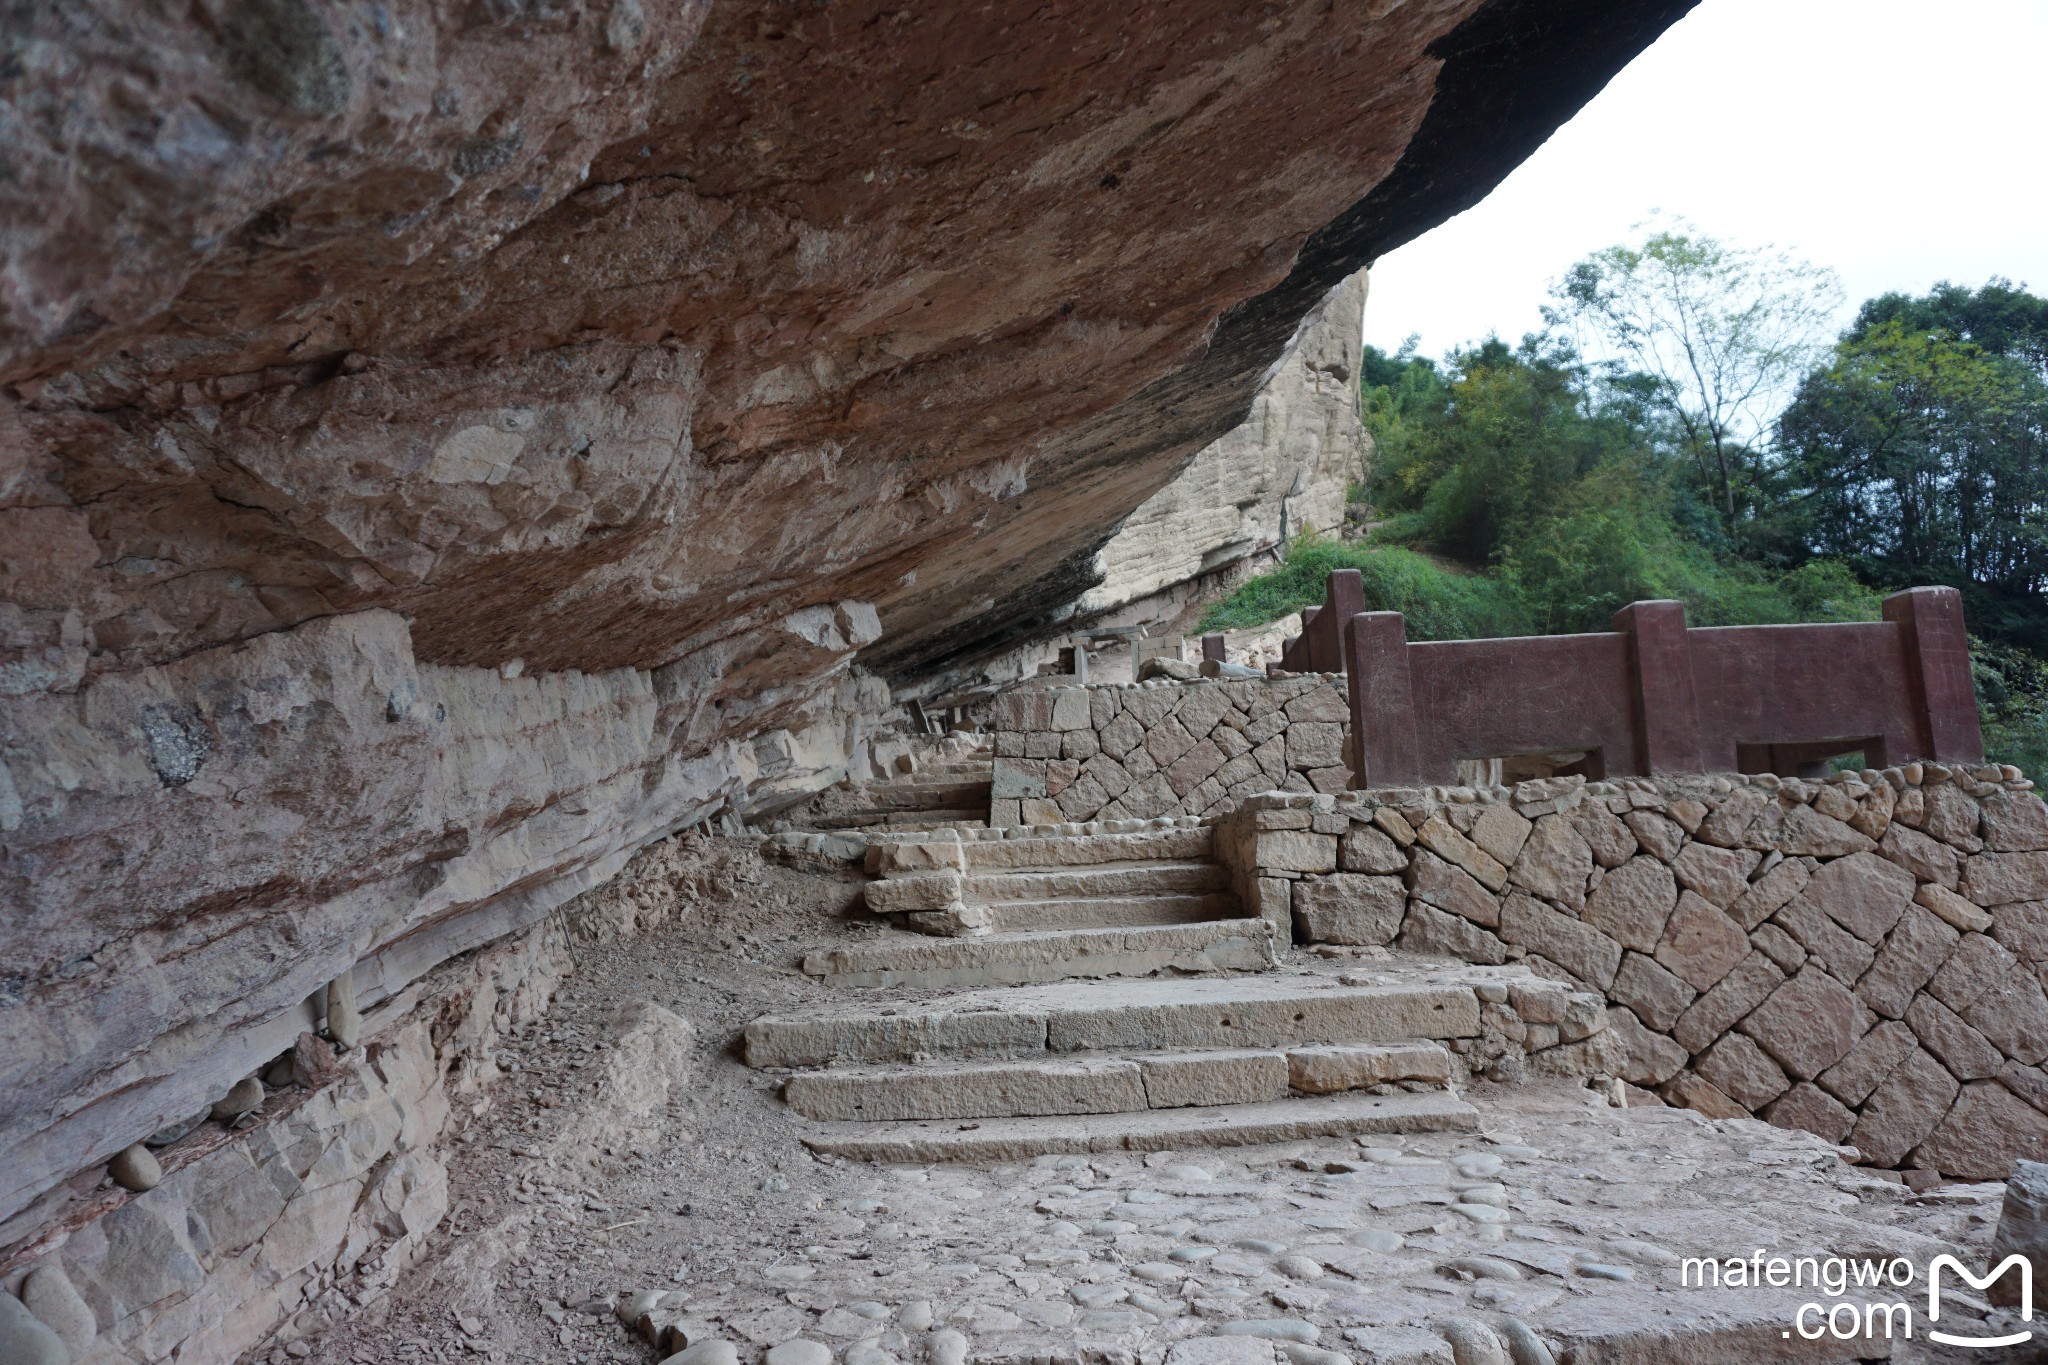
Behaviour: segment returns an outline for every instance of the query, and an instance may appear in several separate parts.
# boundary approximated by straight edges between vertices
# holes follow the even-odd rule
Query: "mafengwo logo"
[[[1884,1291],[1909,1292],[1919,1280],[1919,1271],[1908,1258],[1776,1257],[1761,1247],[1748,1259],[1687,1258],[1679,1266],[1683,1288],[1812,1288],[1821,1297],[1800,1306],[1782,1336],[1814,1341],[1829,1338],[1841,1342],[1913,1339],[1917,1336],[1914,1303],[1908,1298],[1878,1299]],[[1936,1255],[1927,1265],[1925,1339],[1939,1344],[1970,1349],[2004,1349],[2034,1341],[2032,1266],[2025,1256],[2012,1253],[1980,1277],[1953,1255]],[[2028,1326],[1998,1334],[1963,1331],[1959,1317],[1971,1317],[1973,1327],[1985,1328],[1973,1318],[1985,1306],[1973,1297],[1962,1315],[1952,1310],[1958,1282],[1970,1291],[1986,1292],[2008,1275],[2016,1276],[2018,1319]],[[1944,1326],[1943,1301],[1945,1273],[1953,1305]]]

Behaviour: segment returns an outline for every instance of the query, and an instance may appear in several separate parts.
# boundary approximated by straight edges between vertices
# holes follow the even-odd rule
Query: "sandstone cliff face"
[[[839,4],[209,1],[174,11],[111,0],[99,7],[17,6],[0,69],[0,904],[0,1218],[70,1172],[212,1099],[309,1013],[306,994],[358,960],[420,963],[532,918],[667,829],[830,775],[893,680],[1020,638],[1091,585],[1100,543],[1203,445],[1236,423],[1306,313],[1370,258],[1472,202],[1693,0],[1411,0],[1332,11],[1308,4],[889,9]]]
[[[1371,441],[1361,422],[1358,382],[1367,281],[1362,271],[1339,286],[1308,316],[1271,377],[1255,397],[1244,422],[1201,450],[1176,478],[1133,512],[1097,555],[1100,583],[1080,596],[1076,614],[1086,616],[1115,610],[1281,546],[1289,537],[1341,527],[1350,486],[1363,480]]]

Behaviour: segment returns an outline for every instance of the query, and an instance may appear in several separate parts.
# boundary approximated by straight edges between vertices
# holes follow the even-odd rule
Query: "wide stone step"
[[[1168,925],[1241,917],[1241,910],[1234,894],[1226,891],[1183,895],[1134,895],[1110,897],[996,901],[985,904],[990,932],[1010,932]]]
[[[1065,836],[1030,836],[968,841],[963,847],[968,872],[1037,870],[1140,861],[1208,859],[1212,849],[1211,831],[1206,827],[1148,830],[1130,833]]]
[[[989,904],[1012,900],[1043,900],[1081,897],[1092,898],[1171,893],[1207,892],[1227,889],[1231,883],[1229,870],[1213,862],[1189,860],[1151,860],[1057,869],[978,873],[965,878],[964,897],[971,903]]]
[[[1371,1043],[1473,1036],[1479,1032],[1479,1007],[1473,987],[1455,982],[1342,986],[1327,977],[1270,976],[1062,983],[967,992],[915,1005],[830,1005],[755,1019],[745,1029],[745,1061],[755,1067],[804,1068],[847,1063],[1018,1058],[1048,1054],[1290,1047],[1336,1040]]]
[[[795,1111],[810,1119],[866,1122],[1091,1114],[1272,1102],[1294,1093],[1330,1094],[1407,1080],[1443,1086],[1452,1072],[1449,1052],[1434,1041],[1390,1044],[1337,1044],[1289,1050],[1261,1049],[1026,1060],[989,1063],[841,1069],[800,1073],[785,1081],[784,1098]]]
[[[919,810],[946,807],[986,807],[991,786],[986,778],[962,780],[955,778],[947,780],[918,781],[910,780],[872,784],[859,792],[863,807],[876,810]]]
[[[992,1119],[978,1122],[833,1123],[805,1127],[799,1138],[815,1151],[857,1159],[903,1162],[1023,1160],[1045,1154],[1159,1150],[1256,1144],[1325,1137],[1441,1131],[1472,1132],[1478,1128],[1478,1110],[1443,1091],[1379,1096],[1357,1094],[1291,1099],[1267,1103],[1109,1114]]]
[[[1020,985],[1083,978],[1147,976],[1162,972],[1193,973],[1266,970],[1275,964],[1274,929],[1263,919],[1236,917],[1182,924],[1008,933],[956,939],[904,936],[861,946],[817,951],[805,956],[803,970],[834,985],[869,987],[898,986],[949,988]]]

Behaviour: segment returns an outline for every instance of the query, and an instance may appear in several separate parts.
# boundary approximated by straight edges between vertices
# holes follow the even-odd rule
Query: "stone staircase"
[[[853,783],[821,793],[801,810],[777,822],[777,827],[823,832],[853,830],[922,832],[944,827],[981,828],[988,821],[993,759],[987,751],[951,756],[909,767],[885,778]]]
[[[1228,1144],[1347,1134],[1472,1129],[1477,1112],[1453,1092],[1476,1042],[1489,1057],[1522,1014],[1548,1021],[1571,1013],[1568,988],[1510,969],[1398,957],[1363,966],[1285,954],[1277,926],[1243,913],[1205,825],[1173,818],[1084,826],[954,832],[881,840],[869,849],[869,905],[906,927],[872,944],[812,952],[804,970],[832,987],[897,988],[756,1019],[745,1029],[746,1064],[786,1074],[782,1093],[814,1150],[890,1160],[1005,1160],[1048,1153]],[[1576,1011],[1586,1033],[1605,1024],[1583,1000]]]

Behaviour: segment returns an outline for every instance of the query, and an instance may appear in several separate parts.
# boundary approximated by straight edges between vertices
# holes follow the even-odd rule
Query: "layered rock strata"
[[[1170,618],[1204,579],[1280,549],[1292,537],[1335,531],[1343,525],[1350,487],[1363,481],[1372,444],[1361,419],[1359,380],[1367,280],[1363,271],[1341,284],[1312,312],[1239,426],[1201,450],[1175,479],[1131,514],[1097,555],[1098,583],[1075,602],[1075,616],[1123,621]]]

